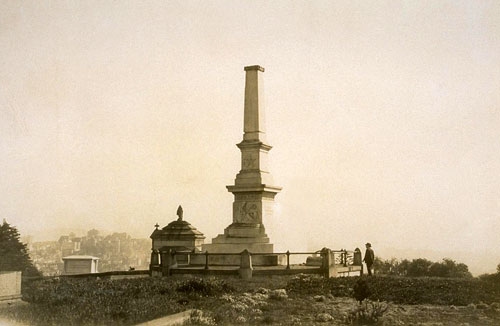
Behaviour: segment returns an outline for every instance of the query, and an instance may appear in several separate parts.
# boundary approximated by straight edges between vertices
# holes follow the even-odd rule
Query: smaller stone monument
[[[99,258],[91,256],[85,255],[73,255],[71,256],[67,256],[62,258],[64,265],[64,270],[63,275],[82,274],[94,273],[98,273],[98,264]]]
[[[20,301],[21,297],[21,287],[22,277],[21,279],[22,273],[19,271],[2,271],[0,274],[0,304],[5,303],[10,303]]]
[[[183,219],[183,211],[182,206],[179,206],[177,210],[177,219],[161,229],[160,230],[158,224],[155,225],[156,228],[153,232],[150,237],[152,240],[152,250],[159,252],[175,251],[178,252],[200,252],[204,242],[205,236],[193,226]],[[188,255],[179,255],[177,258],[179,263],[188,263],[187,260]]]

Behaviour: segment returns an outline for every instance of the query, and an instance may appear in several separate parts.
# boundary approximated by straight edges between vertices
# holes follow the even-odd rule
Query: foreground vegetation
[[[257,324],[290,325],[351,325],[372,323],[390,325],[405,325],[428,321],[442,325],[459,325],[464,322],[473,325],[500,325],[500,275],[479,279],[464,279],[381,277],[361,278],[357,277],[326,279],[315,276],[301,275],[294,277],[255,278],[244,282],[237,278],[150,278],[115,280],[77,279],[59,279],[32,281],[23,286],[23,299],[30,304],[0,308],[0,315],[30,325],[131,325],[188,309],[195,309],[189,325],[240,325]],[[359,283],[365,283],[366,288],[360,290]],[[363,293],[361,301],[358,294]]]

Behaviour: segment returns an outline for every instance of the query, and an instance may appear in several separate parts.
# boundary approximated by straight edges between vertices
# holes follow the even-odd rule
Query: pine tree
[[[3,223],[0,227],[0,271],[22,271],[24,276],[40,276],[41,274],[33,264],[27,250],[26,245],[21,242],[19,238],[19,232],[15,227],[11,226],[4,219]]]

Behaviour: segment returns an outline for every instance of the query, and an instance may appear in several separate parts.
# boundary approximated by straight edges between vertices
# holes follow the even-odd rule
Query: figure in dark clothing
[[[374,260],[374,252],[372,248],[370,243],[366,243],[366,248],[365,255],[363,260],[366,264],[369,277],[370,276],[372,275],[372,271],[371,270]]]

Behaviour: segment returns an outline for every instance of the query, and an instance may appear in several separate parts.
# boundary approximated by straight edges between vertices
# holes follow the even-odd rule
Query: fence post
[[[239,274],[241,278],[246,280],[252,278],[252,271],[253,269],[251,255],[246,248],[240,255],[240,265]]]
[[[209,269],[209,254],[207,250],[205,253],[205,265],[204,269],[207,270]]]
[[[158,250],[154,249],[152,249],[151,255],[150,266],[149,268],[150,272],[150,276],[161,276],[160,256]]]
[[[353,256],[353,265],[358,266],[362,265],[362,261],[361,252],[359,248],[355,248]]]
[[[362,257],[361,251],[359,248],[355,248],[353,256],[353,265],[358,266],[362,267],[361,268],[360,272],[360,276],[364,275],[363,274],[363,270]]]
[[[288,249],[286,253],[287,257],[287,265],[286,269],[290,269],[290,253]]]
[[[328,278],[333,277],[337,277],[338,273],[335,264],[335,253],[333,252],[329,249],[325,249],[321,251],[321,254],[323,258],[322,263],[322,267],[324,274],[325,277]]]

